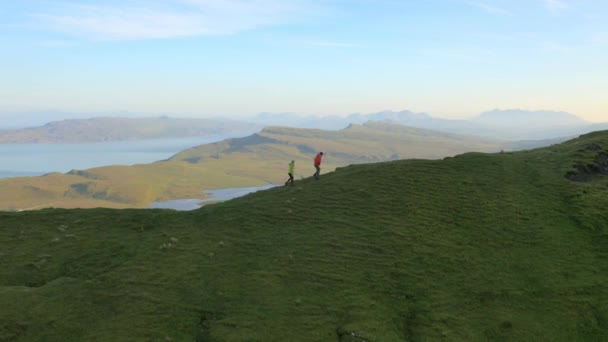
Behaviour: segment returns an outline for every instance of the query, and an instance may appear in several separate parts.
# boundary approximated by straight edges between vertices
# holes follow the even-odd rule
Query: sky
[[[445,118],[467,118],[491,109],[557,110],[570,112],[590,121],[608,121],[608,1],[602,0],[174,0],[0,0],[0,120],[9,113],[35,112],[164,114],[195,117],[200,116],[240,118],[262,112],[295,113],[306,115],[342,115],[390,110],[411,110]]]

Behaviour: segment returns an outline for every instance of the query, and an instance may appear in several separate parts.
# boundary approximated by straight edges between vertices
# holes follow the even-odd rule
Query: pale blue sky
[[[129,112],[189,116],[224,116],[236,118],[261,112],[291,112],[320,115],[408,109],[448,118],[464,118],[495,108],[547,109],[568,111],[592,121],[608,121],[608,0],[408,0],[158,0],[0,0],[0,112],[55,110],[79,113]]]

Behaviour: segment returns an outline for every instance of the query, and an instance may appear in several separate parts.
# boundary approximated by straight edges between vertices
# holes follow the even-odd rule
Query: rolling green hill
[[[605,341],[608,328],[608,132],[598,132],[549,148],[511,153],[469,153],[441,160],[405,160],[342,167],[316,181],[306,178],[292,187],[276,188],[190,212],[162,210],[47,210],[19,213],[0,213],[0,340],[23,341],[64,340],[133,341],[599,341]]]
[[[144,208],[154,201],[203,197],[202,190],[232,187],[257,186],[269,183],[280,184],[286,180],[286,164],[291,160],[296,160],[296,178],[307,177],[313,173],[312,160],[317,151],[323,150],[326,154],[323,165],[323,172],[331,171],[336,167],[352,164],[411,158],[428,158],[435,159],[470,151],[493,152],[510,148],[509,143],[493,140],[456,135],[381,123],[369,123],[364,125],[353,125],[343,130],[333,131],[272,127],[245,138],[231,139],[190,149],[176,155],[168,161],[130,166],[112,166],[83,170],[75,170],[67,174],[54,173],[46,176],[8,179],[0,179],[0,209],[38,209],[47,207],[76,208],[106,207],[113,208]]]

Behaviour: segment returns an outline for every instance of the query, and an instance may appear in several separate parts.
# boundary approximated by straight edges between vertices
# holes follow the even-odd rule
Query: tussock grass
[[[603,341],[608,333],[608,177],[599,174],[588,182],[572,182],[565,177],[577,165],[591,163],[600,152],[586,149],[592,143],[608,149],[608,131],[547,148],[524,152],[495,154],[470,153],[442,160],[407,160],[342,167],[316,181],[308,177],[292,187],[275,188],[186,213],[163,210],[46,210],[22,213],[0,213],[0,308],[0,340],[305,341]]]

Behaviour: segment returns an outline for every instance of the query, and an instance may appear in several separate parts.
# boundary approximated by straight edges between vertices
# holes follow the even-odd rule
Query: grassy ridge
[[[47,210],[23,213],[0,213],[0,286],[0,340],[346,341],[492,340],[603,341],[608,333],[608,177],[600,175],[603,165],[596,162],[605,151],[589,147],[595,144],[608,148],[608,132],[589,135],[562,145],[526,152],[495,154],[471,153],[439,161],[408,160],[343,167],[317,181],[306,179],[291,187],[277,188],[187,213],[158,210]],[[583,183],[569,181],[564,175],[575,169],[598,173]]]
[[[0,179],[0,209],[37,209],[46,207],[83,208],[103,207],[116,208],[144,208],[154,201],[188,198],[203,198],[202,190],[232,187],[257,186],[269,183],[279,184],[285,181],[288,160],[296,159],[296,178],[307,177],[313,174],[312,159],[318,150],[326,151],[323,172],[349,164],[393,160],[401,158],[438,158],[468,151],[497,151],[504,147],[501,142],[486,139],[474,138],[386,124],[369,123],[363,126],[355,125],[340,131],[328,131],[286,128],[270,128],[249,137],[229,140],[190,149],[176,155],[168,161],[130,166],[109,166],[62,174],[55,173],[47,176],[6,179]]]

